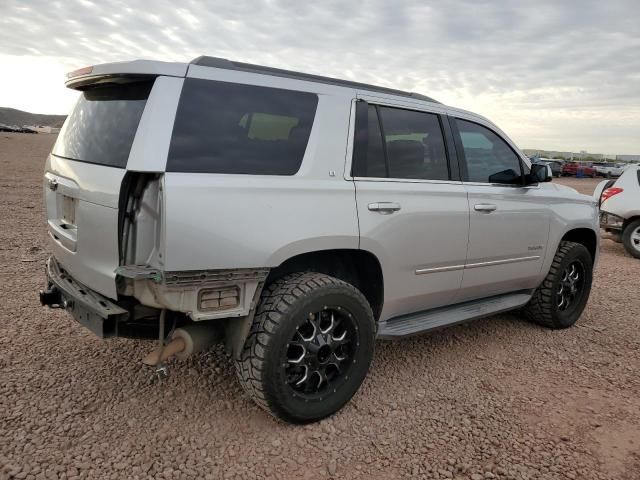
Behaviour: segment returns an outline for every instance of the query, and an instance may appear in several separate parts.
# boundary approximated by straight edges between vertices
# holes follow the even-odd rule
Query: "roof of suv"
[[[233,61],[223,58],[208,56],[201,56],[189,62],[194,65],[255,73],[295,79],[340,86],[364,89],[376,92],[401,96],[413,98],[413,99],[435,103],[440,103],[432,98],[421,94],[383,87],[352,81],[282,69],[259,65]]]
[[[69,88],[81,90],[91,84],[107,82],[113,82],[116,77],[126,78],[154,76],[161,75],[183,77],[187,75],[189,65],[238,71],[279,77],[364,90],[409,98],[415,100],[439,104],[441,103],[430,97],[421,94],[358,82],[258,65],[233,61],[222,58],[207,56],[200,56],[189,63],[167,62],[148,60],[139,60],[99,64],[78,69],[67,74],[65,85]]]

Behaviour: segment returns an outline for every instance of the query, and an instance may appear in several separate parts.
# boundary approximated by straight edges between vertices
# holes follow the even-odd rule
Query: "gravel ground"
[[[373,367],[361,390],[339,414],[314,425],[298,427],[278,423],[256,407],[240,390],[230,362],[218,349],[172,367],[169,379],[162,385],[149,384],[150,371],[138,361],[152,348],[151,343],[119,339],[103,342],[77,325],[66,313],[41,309],[35,296],[43,281],[43,265],[47,252],[41,193],[42,163],[55,138],[48,135],[0,134],[0,257],[2,288],[0,328],[0,478],[180,478],[331,478],[391,479],[395,478],[518,479],[640,479],[640,388],[639,371],[640,263],[626,254],[621,245],[605,240],[590,302],[577,327],[554,332],[531,325],[514,315],[502,315],[404,341],[378,342]],[[560,180],[589,194],[598,181],[586,179]]]

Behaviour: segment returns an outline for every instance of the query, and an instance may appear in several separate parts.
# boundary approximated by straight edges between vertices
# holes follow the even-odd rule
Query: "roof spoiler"
[[[189,64],[173,62],[165,62],[146,60],[134,60],[136,61],[107,63],[81,68],[72,72],[68,73],[66,77],[65,86],[72,89],[83,90],[88,86],[100,83],[122,83],[131,81],[140,78],[145,78],[161,76],[185,77]]]

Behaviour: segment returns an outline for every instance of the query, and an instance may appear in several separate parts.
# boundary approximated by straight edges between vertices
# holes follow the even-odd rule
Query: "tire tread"
[[[239,359],[235,361],[236,372],[240,383],[247,394],[256,402],[258,406],[277,418],[284,418],[277,406],[271,402],[267,393],[266,387],[269,380],[264,374],[266,369],[266,352],[270,347],[270,343],[287,311],[299,300],[303,299],[312,290],[328,286],[342,287],[353,291],[369,309],[370,307],[360,292],[353,285],[325,274],[310,272],[299,272],[290,274],[267,285],[263,290],[253,323],[250,330]]]
[[[561,241],[553,260],[549,271],[542,283],[536,290],[528,304],[523,309],[526,317],[531,321],[545,327],[555,329],[564,328],[553,316],[554,311],[552,302],[553,296],[553,284],[556,277],[560,271],[562,263],[566,256],[575,248],[584,248],[582,244],[568,241]]]

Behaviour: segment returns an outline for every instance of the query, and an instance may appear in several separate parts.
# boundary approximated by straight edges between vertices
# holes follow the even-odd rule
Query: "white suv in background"
[[[628,253],[635,257],[640,259],[640,165],[628,165],[619,179],[600,182],[594,193],[594,198],[599,200],[601,212],[600,218],[601,228],[611,234],[611,239],[623,244]]]
[[[619,177],[627,166],[627,164],[621,163],[606,163],[602,164],[595,164],[593,165],[596,171],[596,175],[605,177],[609,178],[614,177]]]
[[[80,92],[78,103],[67,119],[45,166],[44,187],[52,255],[47,264],[47,287],[39,296],[44,305],[65,308],[77,321],[102,337],[158,337],[159,345],[144,361],[161,369],[170,356],[183,357],[223,341],[245,391],[262,407],[283,420],[300,423],[318,420],[340,409],[360,387],[372,360],[375,338],[395,339],[510,310],[523,310],[530,319],[549,328],[566,328],[576,323],[588,299],[598,250],[598,208],[592,198],[551,182],[547,165],[533,165],[496,125],[483,117],[409,92],[202,56],[190,63],[139,61],[92,66],[69,74],[67,86]]]

